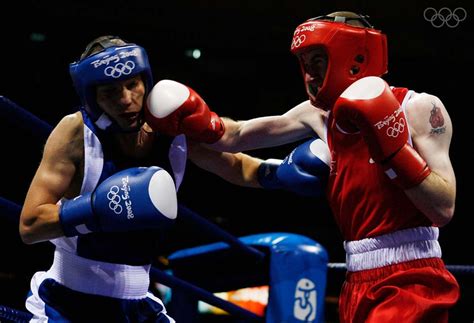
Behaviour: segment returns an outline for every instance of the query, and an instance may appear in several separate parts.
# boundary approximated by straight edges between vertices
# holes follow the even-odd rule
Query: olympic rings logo
[[[110,201],[109,204],[109,208],[116,214],[121,214],[123,209],[121,205],[120,206],[121,199],[120,195],[118,193],[120,192],[120,188],[116,185],[115,185],[110,188],[110,189],[107,195],[107,199]]]
[[[441,8],[438,12],[435,8],[429,7],[424,10],[423,15],[425,20],[431,22],[432,26],[436,28],[440,28],[445,25],[450,28],[454,28],[458,26],[460,22],[464,21],[467,17],[467,12],[464,8],[460,7],[455,8],[453,11],[446,7]]]
[[[296,48],[297,48],[306,40],[306,36],[303,34],[304,35],[294,36],[291,46],[291,49]]]
[[[118,63],[114,66],[110,66],[106,68],[105,67],[104,74],[107,76],[109,76],[113,78],[118,78],[122,76],[123,75],[128,75],[132,72],[135,67],[135,63],[132,61],[128,61],[124,63]]]
[[[386,132],[389,137],[393,137],[394,138],[398,137],[399,134],[404,132],[405,126],[405,122],[404,118],[400,118],[398,122],[395,122],[393,126],[389,127]]]

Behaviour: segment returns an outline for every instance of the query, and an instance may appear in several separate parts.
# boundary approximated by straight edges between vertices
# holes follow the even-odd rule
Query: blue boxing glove
[[[280,165],[282,164],[283,160],[279,159],[275,159],[271,158],[264,161],[260,164],[257,173],[257,179],[259,183],[263,188],[268,189],[283,189],[283,183],[281,183],[277,176],[277,171]]]
[[[61,225],[66,236],[75,236],[92,232],[119,232],[166,227],[173,223],[177,216],[177,200],[174,182],[169,173],[161,168],[155,166],[151,167],[137,167],[124,170],[112,175],[96,187],[95,191],[77,197],[73,199],[62,202],[59,214]]]
[[[320,197],[324,192],[329,174],[330,153],[327,144],[319,139],[312,139],[302,144],[296,148],[282,161],[271,159],[267,160],[260,165],[258,171],[258,180],[262,187],[269,189],[284,189],[298,194],[307,196]]]

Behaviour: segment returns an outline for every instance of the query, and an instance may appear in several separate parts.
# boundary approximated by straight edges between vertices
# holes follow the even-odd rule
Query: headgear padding
[[[339,95],[351,84],[362,77],[371,76],[381,76],[387,72],[387,41],[385,35],[370,26],[363,16],[356,18],[322,16],[310,19],[299,25],[294,32],[291,45],[291,52],[296,55],[313,47],[320,47],[325,50],[328,58],[328,63],[324,81],[316,96],[317,103],[326,109],[331,109]],[[351,26],[345,23],[346,20],[359,20],[368,26],[364,27]],[[335,21],[327,21],[322,19],[330,19]],[[304,66],[301,66],[304,71]]]
[[[106,114],[97,104],[95,87],[99,85],[127,79],[142,74],[145,85],[145,93],[148,94],[152,87],[153,83],[151,70],[146,51],[140,46],[133,44],[128,44],[121,46],[114,46],[106,48],[92,55],[70,64],[70,73],[76,90],[86,111],[96,125],[103,130],[110,130],[117,129],[118,125],[111,119]]]

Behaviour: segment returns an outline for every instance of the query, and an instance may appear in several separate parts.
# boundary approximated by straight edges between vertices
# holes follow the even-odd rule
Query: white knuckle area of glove
[[[163,118],[174,112],[176,110],[188,99],[190,92],[188,88],[184,85],[178,82],[171,80],[161,80],[154,86],[147,98],[148,109],[153,116],[157,118]]]
[[[340,96],[340,97],[353,100],[369,100],[377,97],[381,95],[384,90],[386,86],[385,82],[382,78],[373,76],[368,76],[370,77],[365,77],[358,80],[349,86]]]
[[[310,151],[328,166],[330,165],[331,155],[328,146],[325,142],[320,139],[315,139],[310,145]]]
[[[176,189],[173,180],[171,176],[166,170],[160,169],[154,174],[150,180],[148,188],[148,193],[151,200],[155,208],[161,212],[162,214],[170,219],[175,219],[177,216],[177,202]]]

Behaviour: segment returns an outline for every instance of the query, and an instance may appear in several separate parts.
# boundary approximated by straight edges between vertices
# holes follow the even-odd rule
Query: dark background
[[[193,87],[219,115],[240,119],[283,113],[306,98],[296,59],[289,52],[291,37],[295,27],[305,19],[338,10],[347,10],[368,14],[373,25],[387,33],[389,48],[389,73],[384,77],[391,85],[407,87],[416,91],[434,94],[441,98],[450,113],[454,129],[451,151],[452,162],[457,176],[457,202],[455,215],[451,223],[440,231],[443,256],[448,264],[474,264],[471,223],[470,194],[472,151],[471,86],[473,42],[471,8],[467,1],[400,1],[384,3],[384,7],[369,1],[274,1],[266,0],[244,1],[118,1],[94,3],[71,1],[55,4],[44,1],[19,1],[11,3],[12,9],[2,9],[1,34],[1,94],[53,125],[65,114],[74,112],[78,102],[68,74],[68,64],[77,59],[87,43],[95,37],[106,34],[116,34],[147,49],[156,81],[165,78],[173,79]],[[301,197],[285,192],[274,192],[236,187],[189,164],[187,174],[179,196],[181,202],[237,236],[266,232],[286,231],[309,236],[327,248],[331,262],[345,262],[341,238],[324,201]],[[21,244],[15,220],[0,217],[0,304],[22,308],[29,280],[34,271],[47,269],[50,265],[52,248],[46,243],[28,246]],[[3,168],[0,196],[22,205],[27,188],[41,157],[42,139],[6,120],[2,120],[3,151],[1,157]],[[467,18],[454,28],[434,28],[422,15],[427,7],[455,9],[460,6],[466,10]],[[167,242],[165,253],[185,247],[201,244],[210,240],[184,224]],[[455,319],[463,317],[472,322],[474,316],[468,306],[473,304],[473,279],[468,275],[457,275],[464,293],[453,314]],[[295,145],[251,152],[262,158],[283,158]],[[327,292],[337,295],[342,277],[335,277]],[[203,55],[197,60],[185,54],[192,48],[199,48]]]

